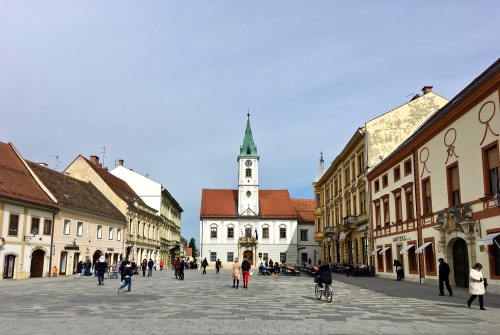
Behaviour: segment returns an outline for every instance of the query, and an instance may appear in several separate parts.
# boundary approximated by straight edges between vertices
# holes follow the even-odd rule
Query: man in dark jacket
[[[107,270],[107,264],[105,256],[100,256],[99,260],[98,261],[95,266],[95,269],[97,273],[98,281],[98,285],[104,285],[104,274]]]
[[[446,287],[449,293],[449,297],[453,295],[453,292],[450,286],[449,281],[450,268],[448,264],[446,262],[445,263],[443,258],[439,258],[439,275],[438,273],[439,281],[439,288],[440,296],[444,296],[444,285],[446,285]]]
[[[206,274],[206,267],[208,266],[208,262],[206,258],[206,256],[202,262],[202,266],[203,270],[202,274]]]
[[[322,289],[323,285],[323,283],[327,284],[331,284],[332,282],[332,271],[328,263],[323,263],[319,268],[315,276],[317,277],[317,282]]]

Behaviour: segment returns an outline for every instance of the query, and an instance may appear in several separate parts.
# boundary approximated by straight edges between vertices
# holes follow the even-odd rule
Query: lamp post
[[[29,241],[35,237],[37,234],[38,236],[38,228],[34,227],[36,228],[33,228],[31,232],[32,234],[33,235],[28,235],[24,237],[24,238],[25,241]]]

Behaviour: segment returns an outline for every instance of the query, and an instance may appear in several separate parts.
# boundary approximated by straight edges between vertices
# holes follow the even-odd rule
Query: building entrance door
[[[247,250],[243,252],[243,257],[247,259],[250,263],[252,265],[254,264],[253,259],[253,251],[249,250]]]
[[[44,260],[45,252],[42,250],[35,250],[32,255],[30,271],[31,273],[31,277],[42,277],[43,275]]]
[[[468,251],[466,242],[462,239],[457,239],[453,246],[453,265],[455,282],[457,287],[468,287],[469,283],[469,276],[468,269],[469,271],[468,255]]]
[[[15,263],[16,256],[12,255],[7,255],[4,260],[4,267],[3,278],[6,279],[13,278],[14,275]]]

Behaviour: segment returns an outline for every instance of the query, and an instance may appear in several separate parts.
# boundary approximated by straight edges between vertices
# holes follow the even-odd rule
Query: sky
[[[450,100],[499,58],[500,1],[329,1],[325,0],[307,1],[159,1],[14,1],[0,0],[0,141],[13,144],[25,159],[44,163],[61,172],[80,154],[86,157],[97,155],[107,168],[113,169],[121,158],[125,166],[158,182],[168,189],[183,208],[181,233],[186,239],[195,238],[199,247],[201,189],[237,189],[237,157],[243,140],[248,111],[255,143],[260,156],[259,175],[261,189],[288,189],[292,198],[313,199],[313,183],[318,170],[321,151],[324,156],[326,170],[356,131],[366,122],[407,102],[425,86],[435,86],[432,91]]]

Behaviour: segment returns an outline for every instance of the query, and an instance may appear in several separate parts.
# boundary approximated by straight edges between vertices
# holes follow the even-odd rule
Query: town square
[[[499,1],[379,2],[364,0],[357,2],[283,0],[269,1],[155,1],[12,1],[0,1],[0,334],[72,334],[85,332],[100,334],[489,334],[498,332],[500,311],[500,69],[498,25],[500,10]]]

